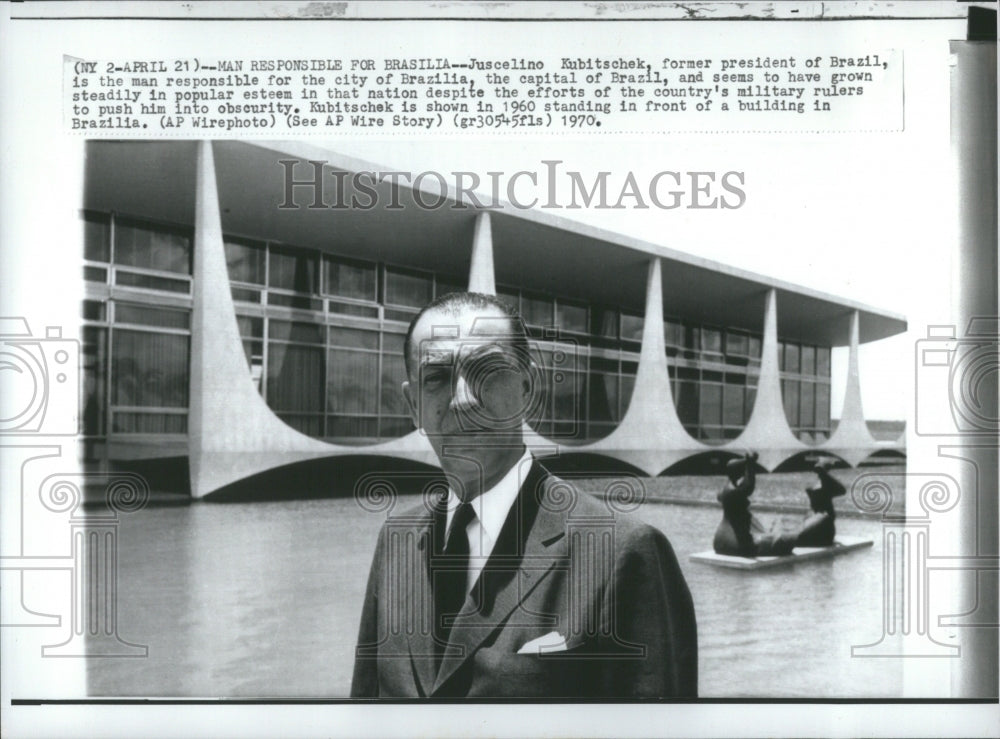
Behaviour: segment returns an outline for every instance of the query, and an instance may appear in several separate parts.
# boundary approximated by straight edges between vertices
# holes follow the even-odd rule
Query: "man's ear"
[[[418,408],[416,400],[413,395],[409,381],[402,381],[401,387],[404,398],[411,418],[416,428],[420,428]]]

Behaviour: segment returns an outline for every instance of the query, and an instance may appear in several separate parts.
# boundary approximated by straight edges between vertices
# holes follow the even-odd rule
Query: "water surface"
[[[119,543],[119,635],[128,641],[149,646],[146,659],[93,659],[88,663],[88,684],[91,695],[141,696],[344,697],[348,692],[362,598],[376,535],[384,515],[364,511],[350,497],[307,500],[152,507],[122,518]],[[721,512],[709,507],[646,503],[635,514],[664,531],[672,543],[694,596],[699,632],[701,696],[885,698],[902,694],[901,660],[851,658],[851,645],[877,642],[882,636],[881,526],[876,520],[838,518],[838,532],[873,539],[875,546],[832,559],[753,573],[725,570],[689,561],[689,554],[708,549]],[[416,498],[399,500],[400,507],[416,504]]]

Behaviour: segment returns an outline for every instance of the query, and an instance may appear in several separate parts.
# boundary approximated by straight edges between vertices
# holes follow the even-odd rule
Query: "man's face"
[[[457,310],[432,310],[425,313],[415,327],[412,336],[412,364],[408,382],[403,384],[403,391],[415,424],[426,433],[439,458],[445,445],[462,449],[500,447],[521,442],[521,425],[533,399],[534,387],[528,358],[517,354],[510,341],[512,331],[511,320],[496,308],[479,309],[467,307]]]

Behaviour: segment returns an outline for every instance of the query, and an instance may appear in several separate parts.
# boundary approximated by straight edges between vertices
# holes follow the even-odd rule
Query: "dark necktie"
[[[436,654],[439,667],[444,647],[448,641],[453,620],[461,609],[467,594],[467,582],[470,550],[466,529],[475,517],[475,513],[470,503],[461,503],[454,513],[443,555],[439,561],[434,580],[435,610],[435,633],[438,642]]]

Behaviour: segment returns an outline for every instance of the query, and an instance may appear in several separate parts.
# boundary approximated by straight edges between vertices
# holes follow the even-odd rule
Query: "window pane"
[[[188,405],[189,355],[189,337],[119,329],[115,329],[113,336],[112,377],[112,395],[114,404],[124,406],[179,407],[183,408]]]
[[[188,329],[190,325],[190,312],[185,310],[176,310],[159,307],[152,307],[116,302],[115,307],[115,323],[128,323],[179,329]]]
[[[802,346],[801,351],[801,370],[802,374],[815,375],[815,348],[811,346]]]
[[[325,281],[324,290],[326,294],[362,300],[373,301],[377,300],[376,283],[376,265],[371,263],[344,261],[324,256],[325,272]]]
[[[377,331],[371,331],[333,326],[329,326],[329,345],[334,346],[361,348],[377,350],[378,346],[379,336]]]
[[[738,356],[746,356],[748,353],[748,337],[745,335],[726,331],[726,353]]]
[[[799,355],[799,347],[797,344],[789,343],[785,345],[785,361],[784,370],[788,372],[797,373],[800,371]]]
[[[618,338],[618,314],[615,309],[600,306],[591,308],[591,334],[611,338]]]
[[[323,367],[323,349],[316,347],[306,347],[270,342],[268,346],[267,389],[267,401],[269,406],[276,411],[304,411],[317,412],[323,409],[324,376]]]
[[[388,304],[421,308],[431,301],[433,288],[432,280],[430,274],[404,271],[394,268],[386,268],[386,283],[385,302]]]
[[[553,325],[553,300],[542,297],[522,295],[521,308],[522,317],[526,324],[547,327]]]
[[[585,374],[580,372],[562,371],[555,370],[553,374],[552,383],[552,391],[554,414],[556,420],[567,422],[573,422],[566,428],[562,429],[563,433],[575,433],[581,429],[584,421],[585,403]]]
[[[698,369],[689,367],[678,367],[676,370],[676,376],[682,380],[691,380],[697,382],[699,382],[701,378],[701,374]]]
[[[84,222],[84,258],[91,261],[110,262],[110,229],[108,216],[101,214],[94,214],[88,213],[83,216]]]
[[[749,339],[749,355],[751,358],[760,359],[762,352],[762,346],[760,337],[752,336]]]
[[[317,280],[316,259],[314,254],[300,250],[295,250],[277,247],[272,247],[269,256],[269,286],[282,289],[311,294],[317,292]]]
[[[592,360],[592,368],[589,379],[589,420],[601,422],[619,421],[620,417],[618,413],[618,377],[617,372],[611,373],[594,371],[594,365]]]
[[[378,405],[378,355],[373,353],[353,351],[346,349],[330,349],[328,369],[329,375],[327,403],[327,410],[332,413],[376,413]]]
[[[643,323],[643,317],[622,312],[621,317],[621,339],[640,342],[642,337]]]
[[[743,425],[744,421],[744,389],[743,385],[727,384],[724,387],[723,398],[723,425],[738,426]]]
[[[563,330],[580,333],[587,333],[587,309],[585,306],[569,304],[559,301],[557,304],[557,326]]]
[[[325,345],[324,327],[316,324],[301,322],[291,322],[272,319],[269,323],[269,337],[272,339]]]
[[[718,385],[706,383],[701,384],[699,396],[700,422],[701,426],[710,425],[720,425],[722,416],[721,410],[722,406],[722,387]]]
[[[815,421],[814,414],[814,383],[808,382],[802,382],[800,388],[800,426],[807,428],[813,427]]]
[[[817,347],[817,355],[816,374],[821,377],[830,377],[831,368],[830,367],[831,356],[829,347]]]
[[[397,310],[385,309],[383,312],[383,316],[385,320],[397,321],[406,324],[410,323],[417,313],[416,309]]]
[[[120,286],[135,287],[185,294],[190,292],[190,281],[158,277],[150,275],[127,272],[118,270],[115,274],[115,284]]]
[[[698,430],[698,383],[682,379],[677,385],[677,396],[675,401],[677,405],[677,416],[689,434],[696,435]]]
[[[331,313],[338,313],[344,315],[351,315],[376,319],[379,317],[379,308],[376,306],[366,306],[339,302],[331,300],[327,301],[328,309]]]
[[[698,383],[686,380],[679,380],[673,384],[675,399],[675,403],[680,421],[688,429],[696,428],[698,424],[698,406],[699,388]]]
[[[792,380],[782,380],[782,386],[783,400],[786,417],[790,426],[794,427],[798,427],[799,401],[799,382]]]
[[[181,434],[186,433],[187,429],[187,414],[164,414],[115,411],[113,415],[113,431],[119,433]]]
[[[82,310],[81,317],[86,320],[99,321],[105,321],[107,316],[107,304],[101,301],[85,300],[82,303]]]
[[[329,416],[327,426],[327,437],[348,439],[369,438],[376,438],[377,432],[377,417]]]
[[[722,352],[721,337],[721,332],[715,329],[703,328],[701,333],[702,339],[702,351],[719,354]]]
[[[241,337],[263,338],[263,319],[258,317],[244,316],[237,316],[237,320],[239,331]]]
[[[81,407],[82,431],[84,435],[103,435],[106,431],[107,399],[106,391],[107,355],[107,329],[87,326],[82,329],[81,356],[82,384]]]
[[[404,345],[405,335],[397,333],[384,332],[382,337],[383,347],[383,352],[388,353],[402,355],[404,350]]]
[[[817,383],[815,387],[816,401],[816,426],[821,429],[829,429],[830,425],[830,386],[824,383]]]
[[[84,280],[88,281],[102,283],[106,283],[107,281],[108,270],[103,268],[84,266],[83,271]]]
[[[246,360],[253,384],[258,393],[262,391],[262,385],[261,381],[263,373],[263,341],[257,340],[248,340],[244,339],[242,343]]]
[[[382,358],[381,389],[381,398],[380,409],[382,414],[405,415],[409,412],[402,393],[402,383],[407,379],[402,355],[384,354]]]
[[[698,327],[690,326],[684,326],[683,329],[684,336],[683,345],[688,352],[688,357],[694,357],[694,353],[700,351],[700,331]]]
[[[258,304],[261,302],[261,291],[236,287],[231,287],[231,292],[232,298],[236,301]]]
[[[664,321],[665,342],[667,346],[678,347],[683,346],[684,334],[683,326],[679,322],[671,320]]]
[[[619,418],[623,418],[633,393],[635,382],[635,377],[638,366],[636,362],[622,360],[621,364],[620,405],[619,403],[620,413]]]
[[[590,359],[590,368],[594,371],[605,372],[617,374],[619,370],[619,361],[616,359],[611,359],[599,356],[592,356]]]
[[[270,305],[294,308],[304,310],[319,312],[323,311],[323,301],[319,299],[308,297],[304,295],[289,295],[273,292],[268,293],[268,304]]]
[[[257,245],[244,242],[227,240],[224,245],[229,277],[231,281],[243,282],[262,285],[265,281],[265,269],[266,249],[261,245]]]
[[[115,247],[114,260],[116,264],[187,274],[191,272],[191,242],[188,236],[180,232],[137,222],[120,219],[115,224]]]

